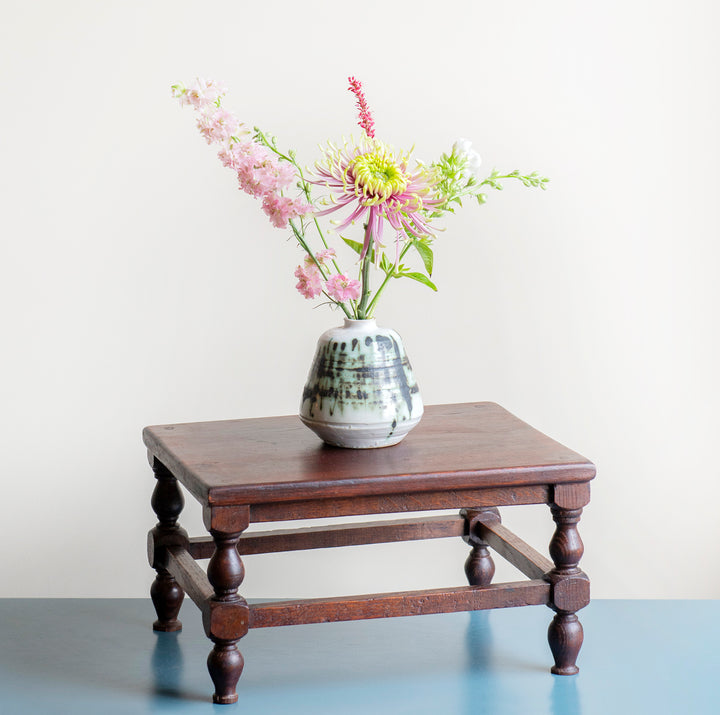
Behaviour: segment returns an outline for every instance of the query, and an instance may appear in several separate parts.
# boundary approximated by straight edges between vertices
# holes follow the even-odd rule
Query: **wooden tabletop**
[[[326,446],[294,416],[261,418],[155,426],[145,428],[142,436],[150,454],[158,458],[202,503],[234,505],[300,500],[487,487],[586,482],[595,476],[595,467],[586,459],[544,435],[492,402],[427,406],[421,422],[399,445],[378,449],[353,450]]]

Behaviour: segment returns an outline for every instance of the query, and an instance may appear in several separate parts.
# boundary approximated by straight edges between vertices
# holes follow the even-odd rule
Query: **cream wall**
[[[489,168],[540,170],[553,178],[547,193],[509,186],[482,208],[471,207],[449,219],[436,244],[437,295],[416,284],[394,284],[379,312],[380,322],[402,333],[427,403],[492,400],[596,462],[599,472],[581,527],[595,597],[720,598],[720,545],[718,441],[718,250],[720,11],[713,1],[413,2],[4,2],[0,30],[3,98],[0,125],[2,221],[2,484],[0,596],[144,596],[153,577],[144,556],[152,482],[140,436],[143,425],[294,413],[317,336],[340,318],[306,303],[293,288],[299,251],[235,185],[193,128],[193,117],[169,97],[169,84],[198,75],[223,78],[231,89],[227,102],[244,120],[273,132],[310,165],[320,143],[352,132],[355,118],[345,78],[352,73],[364,82],[380,137],[431,161],[459,136],[471,137]],[[314,595],[461,584],[464,544],[439,541],[247,559],[247,596]],[[505,521],[543,550],[553,526],[544,506],[504,511]],[[199,509],[188,503],[184,524],[200,534]]]

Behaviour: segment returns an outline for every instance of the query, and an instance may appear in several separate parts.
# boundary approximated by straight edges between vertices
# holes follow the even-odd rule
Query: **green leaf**
[[[361,255],[363,248],[363,244],[346,238],[341,239],[353,250],[359,255]]]
[[[385,254],[382,254],[380,262],[380,269],[387,274],[391,274],[395,272],[394,264],[390,262],[387,258]]]
[[[434,283],[426,276],[424,274],[417,272],[409,272],[400,274],[396,277],[408,277],[429,287],[436,292],[438,290]]]
[[[422,259],[425,269],[429,276],[432,276],[433,266],[433,251],[427,243],[417,239],[413,240],[413,245]]]

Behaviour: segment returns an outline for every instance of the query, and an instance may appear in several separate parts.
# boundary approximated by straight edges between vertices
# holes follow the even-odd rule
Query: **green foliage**
[[[534,172],[527,174],[522,174],[518,169],[506,174],[500,174],[497,170],[493,169],[489,176],[481,181],[468,171],[468,159],[467,155],[456,153],[454,149],[450,154],[442,154],[440,160],[432,164],[432,168],[440,178],[437,184],[437,195],[444,198],[444,202],[429,214],[429,218],[438,218],[447,212],[454,213],[456,205],[462,207],[463,198],[472,197],[481,205],[487,202],[487,195],[479,190],[486,185],[496,190],[503,190],[502,180],[512,179],[520,181],[524,186],[538,188],[545,190],[549,179]]]
[[[430,245],[430,238],[414,238],[412,241],[413,248],[414,246],[422,261],[428,276],[432,276],[434,256]]]
[[[434,291],[438,290],[436,286],[428,277],[421,273],[417,272],[404,272],[395,277],[405,277],[410,278],[425,285],[429,287]]]
[[[486,203],[488,196],[480,189],[488,187],[501,192],[504,180],[517,180],[527,187],[546,189],[549,179],[534,172],[523,174],[517,169],[505,174],[494,170],[482,181],[468,170],[468,156],[453,149],[449,154],[442,154],[441,159],[429,166],[436,176],[436,196],[444,198],[443,203],[426,212],[428,219],[438,218],[449,212],[454,213],[456,207],[463,207],[463,199],[472,198],[480,205]],[[397,264],[382,253],[378,263],[372,245],[363,261],[362,272],[363,286],[367,285],[366,273],[370,265],[377,265],[386,276],[372,298],[362,311],[364,317],[372,317],[378,299],[390,279],[408,278],[427,286],[434,291],[439,290],[431,279],[434,263],[431,236],[418,237],[408,232]],[[306,179],[293,151],[283,152],[278,149],[276,138],[255,127],[255,140],[272,150],[278,157],[293,164],[297,169],[299,178],[298,187],[311,202],[310,186]],[[410,269],[400,261],[412,247],[421,259],[425,273]],[[305,240],[303,221],[299,228],[291,222],[292,229],[298,242],[309,254],[313,255]],[[342,237],[344,243],[359,256],[363,254],[363,243]],[[326,248],[327,244],[316,219],[312,219]],[[338,304],[348,314],[347,306]]]
[[[514,179],[521,181],[525,187],[541,188],[542,190],[546,190],[549,178],[541,176],[536,171],[526,175],[521,174],[517,169],[505,175],[501,175],[497,170],[493,169],[490,175],[478,185],[478,188],[486,185],[497,190],[502,190],[503,187],[499,180]]]
[[[527,187],[546,189],[549,179],[534,172],[524,175],[517,169],[505,174],[494,170],[482,181],[469,171],[468,156],[453,149],[450,153],[441,155],[441,159],[429,166],[436,176],[436,196],[443,197],[443,203],[426,212],[429,220],[441,217],[446,213],[454,213],[456,207],[463,207],[463,199],[473,198],[480,206],[487,202],[487,194],[480,190],[485,186],[501,192],[504,180],[517,180]],[[431,246],[432,236],[418,237],[406,232],[406,239],[397,264],[382,253],[378,263],[372,245],[363,261],[361,275],[363,286],[367,285],[368,268],[375,264],[386,276],[372,298],[362,309],[363,317],[372,317],[377,301],[390,279],[408,278],[427,286],[434,291],[439,290],[431,279],[434,262],[434,254]],[[278,149],[276,138],[255,127],[254,139],[269,148],[281,158],[293,164],[297,168],[299,179],[298,186],[311,202],[310,186],[297,162],[295,152],[289,151],[285,154]],[[414,248],[421,260],[425,273],[412,270],[400,262],[410,248]],[[297,241],[309,254],[313,255],[305,241],[303,225],[298,228],[290,222]],[[363,243],[342,237],[344,243],[359,256],[363,254]],[[326,243],[316,219],[313,220],[326,248]],[[340,305],[347,314],[346,306]]]
[[[431,281],[429,277],[420,272],[410,270],[402,263],[398,262],[397,265],[383,253],[380,258],[379,267],[386,275],[381,288],[382,289],[391,278],[409,278],[429,287],[433,290],[437,291],[436,285]],[[432,251],[427,244],[427,242],[416,239],[414,241],[407,243],[400,255],[400,259],[406,254],[409,248],[414,246],[418,251],[422,251],[421,258],[424,254],[424,265],[430,274],[432,270]],[[419,250],[416,244],[420,244]]]
[[[396,272],[396,268],[394,264],[389,260],[385,254],[382,254],[380,262],[380,269],[392,277],[397,277]],[[398,265],[398,270],[403,266]]]
[[[343,242],[350,247],[353,251],[359,255],[362,255],[363,244],[359,242],[349,239],[342,237]]]

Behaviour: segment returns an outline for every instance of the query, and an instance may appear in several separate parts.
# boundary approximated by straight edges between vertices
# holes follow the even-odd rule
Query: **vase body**
[[[300,413],[301,420],[325,442],[332,445],[349,448],[374,448],[388,446],[399,443],[419,421],[423,413],[422,399],[400,336],[393,330],[378,327],[375,320],[346,320],[344,325],[327,331],[319,338],[315,355],[303,392]]]

